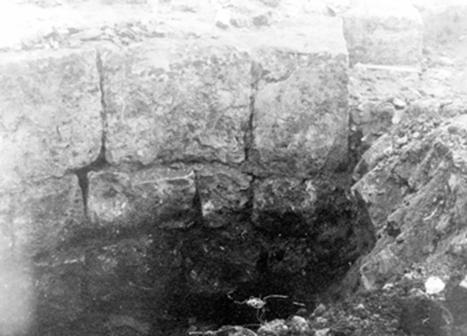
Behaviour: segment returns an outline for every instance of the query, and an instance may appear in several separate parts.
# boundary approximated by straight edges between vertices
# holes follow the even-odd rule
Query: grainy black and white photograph
[[[467,336],[467,0],[0,0],[0,336]]]

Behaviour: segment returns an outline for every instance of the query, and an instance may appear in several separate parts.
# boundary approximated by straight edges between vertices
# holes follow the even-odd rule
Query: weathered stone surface
[[[418,64],[422,58],[423,25],[420,15],[410,3],[399,1],[385,1],[375,2],[364,0],[360,2],[344,15],[344,34],[348,45],[350,64],[365,63],[396,65],[411,65]]]
[[[420,267],[433,276],[450,274],[465,261],[464,244],[465,225],[467,185],[466,143],[467,127],[466,114],[461,114],[442,123],[435,112],[423,108],[409,111],[407,116],[389,136],[393,141],[385,155],[375,160],[369,165],[370,171],[354,185],[353,189],[362,195],[367,204],[369,213],[378,236],[376,246],[370,254],[363,259],[361,273],[364,286],[368,289],[376,288],[384,284],[388,279],[414,267]],[[402,134],[407,139],[398,142]]]
[[[0,148],[2,153],[0,189],[14,188],[20,180],[38,180],[53,176],[62,176],[68,169],[74,169],[87,165],[97,158],[100,148],[102,131],[100,93],[95,50],[63,50],[50,52],[10,53],[2,55],[0,59],[0,79],[3,86],[0,95]]]
[[[108,128],[107,133],[107,159],[113,163],[136,161],[146,164],[156,161],[172,161],[185,160],[218,161],[232,164],[241,163],[244,159],[244,138],[249,118],[249,105],[251,90],[250,60],[246,54],[215,40],[169,40],[159,39],[123,50],[102,50],[102,56],[105,73],[104,84]]]
[[[84,221],[84,208],[81,191],[76,176],[67,175],[59,179],[52,178],[37,184],[24,185],[21,189],[14,192],[1,192],[0,197],[0,239],[2,243],[0,250],[0,257],[10,252],[31,255],[52,249],[67,239],[71,237]]]
[[[272,48],[263,48],[258,62],[262,68],[262,75],[258,83],[258,89],[254,106],[253,129],[253,158],[261,167],[262,171],[286,174],[305,175],[318,171],[324,167],[335,169],[338,165],[346,162],[347,152],[348,117],[347,106],[347,58],[344,51],[338,48],[328,53],[315,53],[309,50],[296,50]]]
[[[183,228],[193,224],[196,214],[194,203],[196,190],[194,171],[187,169],[151,168],[135,171],[110,168],[105,170],[89,173],[89,180],[88,212],[91,222],[98,226],[115,228],[117,230],[122,227],[135,227],[143,224],[156,227],[177,228]]]
[[[314,213],[318,196],[316,188],[313,184],[313,182],[308,180],[304,181],[292,178],[275,178],[257,182],[254,184],[253,217],[253,221],[267,230],[270,225],[272,230],[278,226],[287,226],[286,220],[289,219],[289,225],[298,224],[293,222],[309,221]],[[284,231],[290,229],[284,227]]]
[[[252,178],[242,173],[238,170],[216,165],[204,165],[195,167],[197,179],[197,185],[200,198],[203,221],[206,226],[212,228],[218,228],[228,225],[241,219],[245,210],[249,197],[250,185]]]

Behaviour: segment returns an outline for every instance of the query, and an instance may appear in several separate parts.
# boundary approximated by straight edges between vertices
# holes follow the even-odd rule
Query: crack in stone
[[[96,65],[99,78],[99,84],[101,108],[101,123],[102,127],[101,146],[99,157],[105,161],[106,147],[106,142],[108,127],[107,112],[105,95],[104,84],[104,71],[102,59],[100,51],[96,49]]]

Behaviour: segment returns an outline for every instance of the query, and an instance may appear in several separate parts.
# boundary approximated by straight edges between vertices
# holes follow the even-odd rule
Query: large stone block
[[[326,167],[332,170],[346,162],[348,130],[347,91],[347,58],[344,50],[339,48],[333,52],[315,52],[311,50],[300,50],[280,49],[272,47],[261,50],[258,62],[262,69],[262,75],[259,81],[257,94],[255,98],[253,124],[253,158],[264,171],[282,174],[305,175],[316,172]]]
[[[144,224],[157,227],[178,228],[186,227],[192,224],[195,218],[196,212],[194,205],[194,200],[196,191],[195,184],[195,176],[193,170],[162,168],[151,168],[135,171],[110,168],[97,172],[90,172],[89,177],[89,192],[87,208],[90,219],[93,224],[104,227],[110,226],[117,230],[123,227],[133,227]]]
[[[197,183],[201,204],[202,214],[204,223],[207,227],[216,228],[222,227],[239,220],[242,216],[249,199],[250,184],[252,180],[251,176],[246,175],[235,169],[217,165],[204,165],[196,167]]]
[[[393,65],[411,65],[418,64],[422,58],[423,27],[420,15],[416,9],[408,2],[387,0],[378,2],[363,0],[344,15],[344,32],[348,47],[351,66],[357,63],[367,63]]]
[[[100,148],[102,131],[100,93],[95,51],[86,50],[72,51],[14,53],[2,55],[0,59],[0,80],[2,84],[0,95],[0,152],[2,152],[0,189],[11,188],[22,180],[36,180],[54,176],[61,176],[68,170],[85,166],[97,158]]]
[[[119,163],[127,161],[137,161],[147,164],[158,160],[168,162],[183,160],[219,161],[225,163],[241,163],[244,159],[244,138],[249,118],[249,108],[251,89],[251,63],[247,54],[213,40],[169,40],[159,39],[123,50],[103,50],[102,55],[105,74],[104,85],[108,126],[107,135],[107,160],[113,163]]]
[[[12,192],[1,192],[0,197],[0,239],[1,243],[0,252],[0,258],[11,252],[22,254],[31,255],[52,249],[73,235],[76,229],[79,229],[84,221],[84,208],[81,191],[76,176],[68,176],[58,179],[52,178],[37,184],[24,185],[22,189]]]

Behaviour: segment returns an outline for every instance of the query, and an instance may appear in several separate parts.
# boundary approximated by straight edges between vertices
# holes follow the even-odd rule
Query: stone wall
[[[97,329],[128,327],[149,333],[155,323],[160,328],[174,316],[189,317],[190,311],[179,311],[186,295],[196,298],[237,290],[238,284],[260,285],[258,263],[263,260],[278,273],[290,277],[311,267],[300,263],[273,264],[267,248],[286,244],[285,237],[274,242],[266,235],[255,233],[256,227],[267,232],[290,231],[277,220],[294,214],[297,225],[308,225],[321,193],[319,173],[344,170],[347,163],[347,67],[348,60],[340,18],[310,17],[311,21],[299,24],[283,19],[279,25],[233,31],[217,28],[214,37],[204,31],[150,36],[140,31],[136,41],[108,41],[104,28],[89,38],[85,30],[78,44],[71,43],[74,37],[68,29],[69,38],[53,35],[59,45],[46,51],[38,40],[20,51],[12,47],[3,53],[0,61],[4,86],[1,95],[2,197],[1,221],[2,261],[5,265],[22,265],[34,275],[28,291],[33,303],[18,305],[19,316],[28,316],[30,329],[49,334],[69,333],[72,324],[93,326]],[[1,321],[0,329],[16,335],[29,324],[23,320]],[[301,258],[306,245],[298,241],[288,247],[286,258]],[[135,25],[114,28],[118,36],[130,34]],[[324,39],[311,28],[317,25],[329,35]],[[10,281],[6,285],[13,289],[22,284]],[[269,187],[277,191],[275,197],[270,197]],[[283,192],[290,195],[286,202],[281,198]]]

